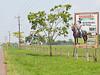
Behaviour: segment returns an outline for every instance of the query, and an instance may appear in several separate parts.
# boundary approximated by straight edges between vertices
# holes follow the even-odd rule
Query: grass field
[[[35,47],[28,48],[28,51],[26,47],[26,49],[21,49],[10,47],[7,49],[5,49],[5,55],[6,59],[5,63],[7,64],[7,74],[10,75],[100,75],[100,65],[99,52],[99,48],[98,51],[98,56],[97,54],[98,58],[98,62],[94,62],[92,58],[93,57],[90,57],[90,61],[88,62],[86,61],[84,57],[79,57],[78,60],[75,60],[72,56],[73,47],[71,46],[53,46],[53,52],[54,52],[52,57],[50,57],[48,51],[46,53],[46,50],[48,50],[48,47],[46,46],[42,48],[43,47],[37,46],[39,47],[33,46]],[[84,51],[83,49],[79,49],[79,51],[78,49],[79,55],[84,55]],[[92,56],[93,53],[93,49],[89,49],[90,56]],[[70,54],[68,58],[67,55],[67,54],[68,50]],[[54,50],[58,51],[58,52],[56,56]],[[62,50],[63,51],[61,56],[60,54],[61,49]]]

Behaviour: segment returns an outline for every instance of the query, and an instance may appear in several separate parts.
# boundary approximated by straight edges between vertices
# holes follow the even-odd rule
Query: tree
[[[71,5],[70,4],[67,4],[63,5],[58,5],[51,9],[50,8],[50,12],[49,14],[44,11],[34,12],[30,12],[28,16],[28,19],[31,24],[32,24],[31,29],[33,30],[34,34],[38,35],[36,36],[41,36],[41,37],[46,39],[46,42],[48,42],[50,47],[50,56],[52,56],[52,46],[51,44],[54,40],[55,42],[55,39],[59,36],[64,35],[65,37],[68,33],[67,30],[69,26],[69,22],[72,18],[70,13],[68,11],[71,7]]]
[[[24,43],[23,37],[24,39],[23,33],[25,32],[20,32],[20,39],[19,41],[21,42],[19,43]],[[17,38],[19,39],[19,33],[19,32],[13,32],[13,35]]]
[[[30,36],[25,37],[25,41],[27,44],[27,42],[31,44],[32,44],[32,35],[28,35]]]

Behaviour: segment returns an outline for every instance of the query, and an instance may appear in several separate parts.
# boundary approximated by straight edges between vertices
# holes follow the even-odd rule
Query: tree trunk
[[[52,45],[50,43],[50,56],[52,56]]]
[[[50,56],[52,56],[52,47],[51,42],[51,38],[49,36],[49,44],[50,52]]]

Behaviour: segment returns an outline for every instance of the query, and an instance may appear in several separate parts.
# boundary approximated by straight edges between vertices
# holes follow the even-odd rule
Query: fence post
[[[62,57],[62,49],[60,47],[60,54]]]
[[[56,47],[55,50],[55,57],[57,55],[56,52]]]
[[[89,55],[87,45],[86,43],[86,47],[85,50],[86,54],[85,57],[86,55],[86,60],[89,61]]]
[[[69,51],[68,49],[67,53],[67,57],[69,57],[70,56]]]
[[[94,54],[93,58],[96,63],[97,61],[97,48],[95,48]]]
[[[75,44],[74,51],[74,56],[77,61],[78,58],[78,54],[76,45]]]
[[[78,52],[76,47],[75,54],[77,60],[78,58]]]

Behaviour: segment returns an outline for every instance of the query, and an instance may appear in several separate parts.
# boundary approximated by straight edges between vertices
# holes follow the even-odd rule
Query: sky
[[[100,11],[99,7],[100,9],[100,0],[0,0],[0,42],[4,42],[8,40],[8,33],[10,30],[11,36],[11,41],[13,42],[18,41],[18,40],[14,38],[12,33],[18,31],[18,19],[15,17],[20,16],[21,18],[21,31],[25,33],[24,35],[27,36],[30,32],[31,23],[30,25],[28,21],[27,19],[27,16],[29,12],[33,11],[37,11],[44,10],[48,12],[50,8],[51,8],[56,5],[69,3],[70,5],[71,3],[72,7],[70,10],[70,14],[71,13],[73,17],[74,13],[81,12],[98,12]],[[68,37],[71,38],[72,38],[71,34],[69,34]]]

